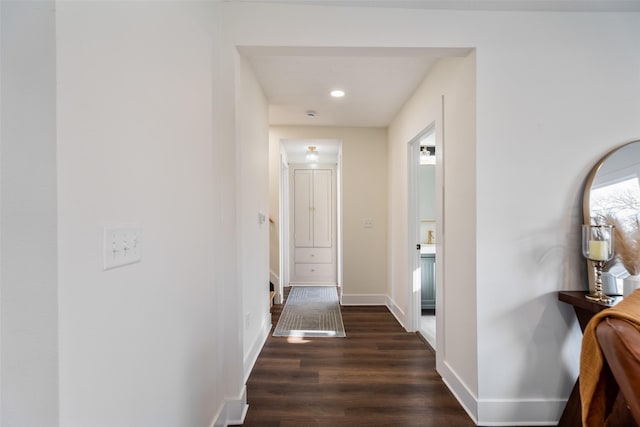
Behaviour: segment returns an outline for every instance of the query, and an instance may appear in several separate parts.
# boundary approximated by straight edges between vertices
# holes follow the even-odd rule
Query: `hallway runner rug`
[[[336,288],[332,286],[301,286],[291,288],[291,290],[272,336],[287,337],[346,337]]]

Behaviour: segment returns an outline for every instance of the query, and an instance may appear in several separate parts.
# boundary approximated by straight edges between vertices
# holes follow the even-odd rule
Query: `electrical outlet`
[[[105,227],[103,235],[103,269],[105,270],[134,263],[141,261],[141,229],[138,227]]]

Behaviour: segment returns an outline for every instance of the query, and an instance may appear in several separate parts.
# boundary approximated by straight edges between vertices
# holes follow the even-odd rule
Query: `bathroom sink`
[[[435,244],[430,244],[422,243],[421,246],[420,253],[423,254],[435,254]]]

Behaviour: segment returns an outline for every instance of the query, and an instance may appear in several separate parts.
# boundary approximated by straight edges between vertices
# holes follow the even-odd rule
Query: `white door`
[[[295,170],[294,175],[294,247],[332,247],[333,243],[332,216],[333,200],[332,189],[333,185],[332,178],[332,170]]]
[[[294,247],[314,247],[313,224],[313,179],[312,170],[294,170]]]
[[[333,240],[332,223],[332,170],[313,170],[313,217],[313,246],[317,248],[327,248],[332,247]]]

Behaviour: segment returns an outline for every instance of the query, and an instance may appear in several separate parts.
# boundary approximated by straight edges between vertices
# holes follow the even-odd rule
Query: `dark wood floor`
[[[335,426],[431,426],[462,427],[475,425],[448,390],[435,370],[435,355],[432,349],[415,334],[405,332],[386,307],[360,307],[346,306],[342,311],[347,338],[308,338],[293,340],[283,337],[269,337],[248,380],[247,389],[249,407],[244,426],[274,427]],[[277,322],[282,306],[272,308],[273,324]]]

